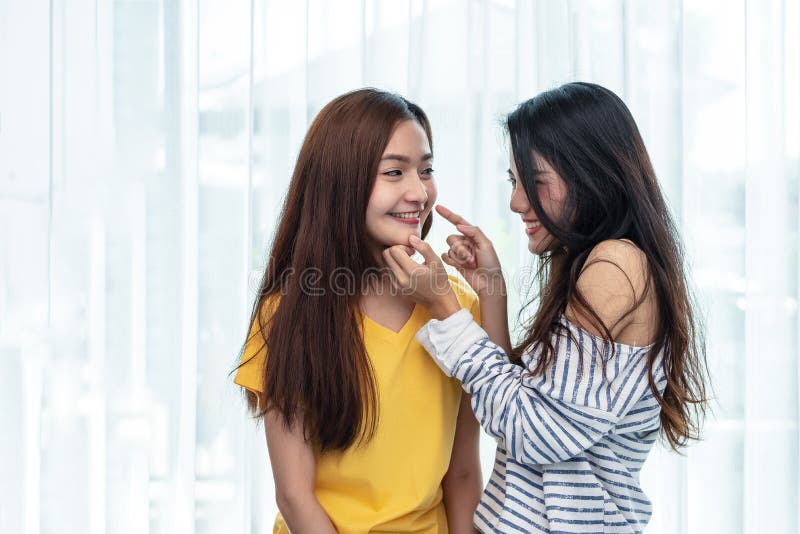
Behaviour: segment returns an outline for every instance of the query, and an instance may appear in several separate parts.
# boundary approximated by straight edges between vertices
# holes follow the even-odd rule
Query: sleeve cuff
[[[474,345],[480,340],[488,338],[487,334],[474,320],[470,312],[464,308],[443,320],[432,319],[417,332],[416,338],[431,356],[446,375],[453,376],[453,371],[461,357]]]

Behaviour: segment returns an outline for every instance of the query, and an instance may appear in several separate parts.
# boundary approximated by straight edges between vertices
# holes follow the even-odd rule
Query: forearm
[[[456,534],[474,533],[473,517],[481,496],[482,486],[482,478],[478,461],[474,469],[465,473],[455,474],[448,474],[442,482],[443,496],[448,523],[449,533]]]
[[[293,534],[315,534],[319,533],[326,534],[333,534],[337,532],[330,519],[316,498],[313,494],[305,495],[282,496],[279,491],[277,498],[278,507],[285,522]]]
[[[578,382],[569,386],[562,381],[566,373],[563,366],[556,372],[534,377],[524,368],[511,363],[504,351],[488,339],[487,333],[465,312],[460,312],[444,321],[431,321],[416,336],[445,373],[461,381],[464,391],[472,396],[472,407],[478,421],[488,434],[503,441],[510,457],[524,464],[552,464],[567,460],[590,447],[609,432],[620,416],[612,410],[607,410],[601,399],[601,406],[592,406],[582,402],[587,390],[578,396]],[[627,405],[630,398],[640,398],[639,392],[628,393],[634,382],[648,383],[641,367],[626,371],[626,375],[645,377],[629,381],[622,376],[618,393],[612,397],[604,381],[596,380],[595,395],[616,404]],[[583,373],[588,375],[591,367],[601,369],[601,363],[583,358]],[[562,366],[567,364],[566,354],[561,360]],[[572,358],[572,364],[578,363],[578,358]]]
[[[490,340],[504,350],[507,354],[511,354],[511,344],[508,323],[507,300],[505,282],[502,278],[501,274],[489,287],[480,292],[479,296],[481,316],[481,325],[488,335]]]
[[[316,463],[312,447],[303,434],[303,418],[299,414],[290,428],[285,425],[281,414],[273,409],[265,413],[265,430],[276,491],[276,502],[283,518],[291,532],[303,534],[336,533],[334,526],[314,494]]]

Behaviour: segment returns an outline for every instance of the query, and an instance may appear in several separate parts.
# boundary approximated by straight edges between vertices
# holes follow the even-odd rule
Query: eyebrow
[[[532,173],[535,176],[540,176],[545,175],[548,173],[546,171],[534,169],[533,168]],[[510,168],[506,170],[509,176],[516,179],[513,173]]]
[[[381,159],[381,161],[388,160],[395,160],[400,161],[404,163],[410,164],[412,160],[408,157],[403,155],[395,154],[385,154]],[[426,153],[421,159],[422,162],[427,161],[432,159],[433,157],[432,153]]]

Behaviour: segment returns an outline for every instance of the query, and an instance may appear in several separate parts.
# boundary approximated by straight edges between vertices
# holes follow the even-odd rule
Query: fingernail
[[[412,234],[410,237],[411,242],[417,242],[421,241],[419,237],[415,235]]]

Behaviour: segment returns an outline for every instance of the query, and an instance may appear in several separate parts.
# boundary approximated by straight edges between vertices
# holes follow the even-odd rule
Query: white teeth
[[[402,218],[415,218],[419,217],[420,212],[416,212],[394,213],[390,213],[390,215],[395,217]]]
[[[537,222],[526,222],[526,227],[529,228],[536,228],[541,226],[541,222]]]

